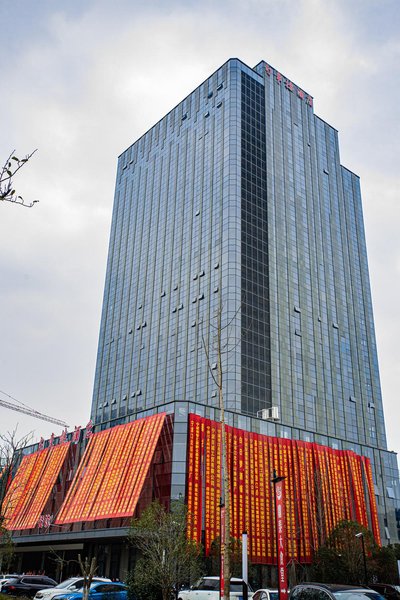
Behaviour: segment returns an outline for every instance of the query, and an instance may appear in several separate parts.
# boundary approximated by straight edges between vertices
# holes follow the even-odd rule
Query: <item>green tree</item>
[[[29,208],[33,207],[39,201],[35,200],[29,203],[25,203],[23,197],[17,194],[13,182],[15,176],[20,170],[30,159],[36,151],[36,150],[27,155],[21,159],[14,155],[14,151],[10,154],[3,166],[0,169],[0,201],[5,201],[20,205]]]
[[[356,522],[350,521],[341,521],[334,529],[327,538],[325,543],[319,548],[314,557],[312,568],[312,578],[319,581],[324,582],[348,584],[352,584],[356,585],[364,582],[365,578],[362,545],[359,539],[354,536],[359,533],[363,533],[367,563],[367,571],[371,574],[373,563],[373,555],[377,548],[377,546],[372,534],[368,529]]]
[[[397,551],[396,546],[400,546],[398,545],[393,545],[377,547],[373,550],[372,556],[369,562],[369,567],[372,575],[377,582],[398,584],[399,577],[397,563]]]
[[[7,497],[7,490],[21,457],[21,450],[28,444],[31,439],[31,434],[18,439],[17,428],[12,431],[5,434],[0,434],[0,572],[10,570],[10,566],[14,555],[14,545],[12,539],[12,533],[6,528],[6,513],[12,509],[13,498]]]
[[[169,600],[175,589],[185,583],[194,581],[201,574],[202,552],[201,547],[187,537],[187,521],[190,517],[187,513],[186,506],[181,502],[174,503],[172,510],[168,511],[156,500],[144,511],[140,518],[132,520],[128,538],[138,551],[139,557],[128,580],[130,589],[140,598],[156,598],[161,596],[163,600]]]

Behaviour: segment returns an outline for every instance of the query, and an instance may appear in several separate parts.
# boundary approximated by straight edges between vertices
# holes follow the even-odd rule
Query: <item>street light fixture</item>
[[[364,567],[364,571],[365,585],[368,586],[368,577],[366,559],[365,547],[364,536],[363,532],[360,532],[356,534],[355,535],[356,538],[361,539],[362,545],[363,561]]]

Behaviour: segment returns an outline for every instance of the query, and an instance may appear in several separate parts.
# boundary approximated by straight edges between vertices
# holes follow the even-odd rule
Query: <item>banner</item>
[[[287,528],[285,504],[285,497],[284,488],[285,482],[282,480],[274,484],[275,493],[276,511],[277,550],[278,554],[277,566],[278,564],[278,578],[279,600],[287,600],[288,596],[287,563],[286,543],[287,537]]]
[[[367,514],[371,517],[372,531],[376,541],[380,543],[379,528],[370,461],[367,457],[360,457],[350,450],[337,450],[314,443],[262,435],[226,426],[228,446],[227,451],[228,471],[230,479],[231,518],[230,525],[232,538],[239,539],[243,531],[248,531],[248,548],[251,561],[256,564],[276,564],[275,521],[273,491],[270,484],[271,473],[275,470],[286,477],[285,490],[286,529],[287,533],[286,548],[287,557],[303,564],[311,562],[313,554],[340,520],[356,519],[362,524],[367,525]],[[211,544],[220,535],[221,457],[220,423],[195,415],[189,415],[187,490],[188,508],[194,522],[188,530],[190,538],[201,542],[202,530],[205,529],[204,542],[206,555],[210,553]]]
[[[24,530],[36,528],[40,516],[50,498],[51,493],[69,451],[70,443],[60,445],[51,446],[24,457],[4,500],[6,528],[10,530]]]
[[[90,438],[77,472],[55,522],[58,524],[133,516],[158,442],[165,419],[165,412],[92,434]],[[193,496],[194,505],[199,502],[197,489]],[[197,435],[194,435],[195,444]]]
[[[226,525],[225,519],[226,515],[224,506],[222,506],[220,510],[221,515],[220,524],[221,522],[220,537],[221,542],[220,547],[220,599],[224,598],[225,584],[224,572],[224,568],[225,536],[225,523]]]

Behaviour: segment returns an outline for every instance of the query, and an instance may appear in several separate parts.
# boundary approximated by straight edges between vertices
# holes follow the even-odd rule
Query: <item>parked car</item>
[[[56,586],[57,582],[48,577],[40,575],[17,575],[19,576],[14,576],[6,581],[2,586],[2,593],[15,596],[20,595],[33,597],[36,593],[39,590]]]
[[[193,585],[188,589],[179,591],[178,600],[219,600],[219,596],[220,578],[217,576],[207,576],[201,578]],[[230,583],[230,598],[236,600],[242,600],[243,596],[243,579],[231,578]],[[252,598],[253,594],[253,591],[249,585],[249,590],[248,599]]]
[[[18,573],[9,574],[5,573],[1,573],[0,576],[0,593],[1,591],[1,586],[9,579],[16,576],[17,574]]]
[[[84,581],[84,577],[73,577],[65,580],[52,588],[42,589],[37,592],[35,596],[35,600],[51,600],[53,597],[71,592],[80,591],[83,587]],[[111,582],[109,578],[94,577],[91,583],[100,582]]]
[[[400,600],[400,586],[391,584],[373,583],[367,585],[377,592],[386,598],[386,600]]]
[[[0,593],[2,589],[2,585],[8,581],[11,578],[15,577],[18,574],[1,574],[0,577]]]
[[[92,600],[127,600],[128,594],[126,585],[116,582],[96,582],[91,584],[89,592],[89,598]],[[82,600],[83,592],[78,590],[76,591],[71,591],[57,596],[57,600]]]
[[[260,589],[253,593],[252,600],[279,600],[278,594],[278,590],[277,589],[273,589],[263,588],[265,589]]]
[[[291,589],[289,600],[384,600],[382,596],[377,592],[369,588],[362,586],[352,586],[336,584],[331,584],[315,583],[311,582],[298,585]]]

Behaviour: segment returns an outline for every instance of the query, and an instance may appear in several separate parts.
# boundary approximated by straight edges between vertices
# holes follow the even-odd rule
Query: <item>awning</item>
[[[133,516],[147,474],[152,460],[165,418],[165,412],[96,433],[91,437],[55,523],[59,524],[122,517]]]
[[[45,506],[65,460],[70,446],[70,442],[59,445],[52,446],[26,456],[22,460],[15,477],[11,483],[4,501],[4,509],[6,527],[10,530],[22,530],[36,527],[39,518]]]

